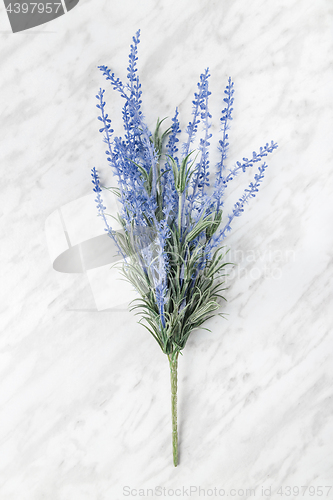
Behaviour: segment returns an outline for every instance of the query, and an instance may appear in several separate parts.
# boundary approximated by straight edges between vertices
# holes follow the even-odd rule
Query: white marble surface
[[[0,500],[116,500],[146,493],[146,498],[202,498],[225,488],[225,497],[251,498],[245,489],[256,488],[256,497],[271,499],[287,498],[288,488],[279,496],[278,487],[333,486],[332,309],[332,183],[333,12],[330,0],[176,1],[82,0],[70,13],[30,31],[12,34],[4,8],[0,4],[1,205]],[[139,58],[145,114],[151,127],[158,116],[171,116],[176,105],[180,107],[182,127],[187,123],[199,73],[209,65],[211,72],[213,131],[216,142],[224,86],[229,75],[235,80],[235,109],[231,132],[229,165],[273,138],[280,147],[269,159],[269,168],[261,191],[242,217],[237,219],[227,242],[237,266],[229,278],[225,311],[228,321],[217,317],[206,324],[213,332],[194,332],[179,363],[180,466],[171,466],[169,378],[167,359],[125,306],[98,311],[86,274],[66,274],[54,272],[47,245],[46,222],[51,213],[91,192],[90,170],[94,165],[106,178],[108,171],[96,117],[95,93],[106,84],[96,65],[107,64],[122,78],[126,76],[127,56],[132,36],[139,27],[142,33]],[[109,91],[108,104],[115,130],[121,130],[120,100]],[[227,206],[231,206],[252,176],[250,172],[239,177],[230,188]],[[308,490],[292,497],[317,498],[321,490]],[[323,489],[323,498],[333,498],[333,490]]]

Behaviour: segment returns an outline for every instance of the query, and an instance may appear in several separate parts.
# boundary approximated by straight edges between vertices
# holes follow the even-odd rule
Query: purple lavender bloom
[[[110,119],[105,110],[104,90],[100,89],[97,95],[101,126],[100,130],[107,148],[107,160],[117,180],[121,210],[119,215],[124,231],[124,235],[118,235],[109,225],[101,196],[97,170],[92,169],[93,181],[98,213],[103,218],[107,233],[115,240],[124,257],[131,257],[134,264],[128,264],[127,270],[129,274],[134,270],[141,279],[132,277],[136,287],[143,297],[154,301],[159,323],[160,332],[166,331],[176,306],[179,315],[186,315],[190,294],[195,289],[197,281],[211,263],[212,256],[218,249],[229,231],[234,218],[242,215],[246,203],[255,196],[263,179],[267,164],[261,163],[258,172],[223,224],[221,208],[228,184],[236,176],[264,158],[278,147],[272,140],[249,158],[244,158],[227,171],[226,163],[229,141],[228,131],[232,120],[234,85],[230,77],[224,92],[224,106],[220,120],[222,137],[219,142],[220,159],[215,167],[215,181],[210,189],[210,167],[209,152],[211,135],[210,130],[212,117],[209,111],[209,68],[201,74],[193,100],[192,118],[185,130],[188,139],[178,148],[180,129],[178,108],[176,109],[170,128],[161,136],[159,132],[162,121],[158,120],[156,130],[153,134],[146,123],[142,110],[142,93],[137,66],[140,31],[133,37],[127,70],[127,80],[125,84],[106,66],[98,66],[106,79],[124,100],[122,115],[124,130],[124,137],[114,137]],[[173,294],[185,287],[178,302],[171,307]],[[177,251],[181,256],[178,275],[173,269]],[[191,149],[196,137],[200,132],[198,151]],[[170,349],[167,338],[163,337],[162,349]],[[188,275],[193,282],[187,284]]]
[[[249,158],[245,157],[228,170],[226,165],[229,142],[228,132],[232,118],[234,85],[230,77],[224,92],[221,126],[221,138],[218,146],[220,158],[215,167],[215,181],[210,187],[210,132],[212,116],[209,111],[209,68],[201,74],[193,100],[192,117],[185,130],[187,138],[179,148],[180,125],[177,107],[169,129],[161,134],[161,126],[164,120],[157,120],[155,131],[151,132],[145,120],[142,110],[142,93],[137,66],[140,31],[134,35],[130,50],[126,84],[122,82],[107,66],[98,66],[111,86],[123,98],[122,116],[124,131],[123,136],[114,137],[110,119],[106,112],[105,91],[100,89],[97,95],[101,126],[99,130],[103,135],[108,163],[118,183],[118,187],[113,189],[119,200],[121,209],[118,218],[123,230],[115,232],[109,223],[101,194],[101,189],[97,171],[93,167],[92,176],[98,213],[104,222],[106,232],[113,240],[124,259],[122,271],[140,295],[134,302],[132,309],[139,309],[144,323],[139,322],[149,331],[168,358],[171,372],[172,404],[172,436],[174,465],[178,465],[177,402],[177,357],[185,346],[191,332],[197,329],[219,309],[223,283],[222,278],[225,265],[221,244],[230,230],[234,219],[243,213],[246,204],[258,191],[268,165],[262,160],[278,147],[272,140]],[[259,162],[260,166],[252,181],[235,204],[231,213],[222,221],[223,200],[229,183],[234,177],[252,167]],[[197,151],[192,148],[195,140],[199,143]]]

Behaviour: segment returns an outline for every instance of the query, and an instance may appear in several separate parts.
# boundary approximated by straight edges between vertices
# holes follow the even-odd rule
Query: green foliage
[[[123,274],[139,293],[141,297],[134,300],[131,310],[138,310],[141,317],[140,323],[144,320],[143,326],[149,331],[158,343],[164,353],[169,354],[180,351],[184,348],[190,334],[194,330],[199,328],[205,321],[213,316],[216,310],[220,308],[219,299],[225,299],[221,294],[224,284],[223,279],[225,268],[228,263],[224,262],[225,252],[221,249],[216,250],[211,260],[206,262],[202,270],[198,272],[198,265],[202,255],[199,248],[191,249],[190,242],[180,240],[178,230],[174,225],[174,230],[167,242],[166,250],[169,256],[168,283],[168,292],[165,305],[165,326],[163,327],[156,302],[152,277],[144,272],[141,265],[140,252],[133,248],[130,235],[126,233],[120,236],[120,243],[127,255],[131,255],[131,262],[123,267]]]
[[[167,291],[164,308],[164,326],[158,308],[155,292],[153,272],[144,265],[142,242],[150,246],[153,256],[157,259],[157,249],[153,250],[157,240],[157,231],[153,224],[147,219],[147,226],[139,229],[133,225],[130,232],[119,214],[119,219],[125,231],[117,234],[118,242],[126,256],[130,256],[130,261],[122,265],[122,273],[140,295],[132,304],[131,310],[136,310],[141,317],[139,322],[147,329],[157,342],[164,353],[172,357],[179,353],[185,346],[191,332],[199,328],[208,319],[215,315],[220,306],[221,299],[225,300],[221,293],[223,289],[226,263],[224,259],[226,253],[224,247],[217,249],[210,260],[204,247],[219,226],[222,216],[222,210],[207,217],[201,217],[191,230],[183,229],[181,235],[175,219],[169,222],[170,233],[166,240],[164,250],[167,255],[168,264],[167,275]],[[193,170],[193,162],[189,163],[190,152],[184,159],[178,169],[173,159],[169,157],[174,175],[175,184],[180,201]],[[161,135],[160,128],[162,121],[158,121],[153,137],[154,145],[160,160],[164,140],[168,131]],[[152,187],[152,176],[137,165],[145,181],[146,190],[150,194]],[[199,235],[205,235],[205,238],[197,239]],[[155,182],[160,182],[161,173]]]

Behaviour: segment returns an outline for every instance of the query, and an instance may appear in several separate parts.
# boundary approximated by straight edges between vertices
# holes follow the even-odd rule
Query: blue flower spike
[[[214,315],[221,306],[226,264],[224,248],[221,244],[231,229],[232,222],[243,213],[246,203],[256,195],[263,180],[268,164],[263,160],[279,146],[272,141],[228,169],[226,164],[229,145],[229,132],[234,100],[234,84],[229,76],[223,97],[223,106],[220,122],[219,159],[212,173],[209,154],[212,116],[209,111],[209,67],[200,75],[193,101],[192,116],[185,130],[186,140],[180,146],[180,132],[179,113],[177,108],[169,126],[163,133],[164,120],[157,119],[155,132],[150,131],[142,111],[142,93],[137,66],[140,35],[139,30],[133,38],[130,50],[126,84],[122,82],[107,66],[99,66],[100,71],[123,100],[122,115],[124,136],[114,136],[110,118],[106,112],[105,90],[101,89],[96,94],[100,128],[106,148],[107,161],[118,183],[118,188],[110,188],[118,197],[120,204],[118,218],[123,231],[114,231],[110,225],[101,194],[102,190],[97,170],[91,170],[98,214],[103,219],[106,232],[114,241],[123,260],[121,271],[139,294],[131,309],[141,314],[140,322],[154,338],[169,360],[171,379],[173,464],[178,465],[177,398],[177,362],[191,333]],[[239,174],[256,165],[260,164],[254,177],[225,220],[222,216],[223,201],[229,183]],[[199,144],[197,150],[192,148],[195,141]]]

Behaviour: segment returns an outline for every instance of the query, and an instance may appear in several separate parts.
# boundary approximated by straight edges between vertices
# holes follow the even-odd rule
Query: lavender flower
[[[201,74],[193,102],[192,117],[186,128],[187,140],[178,148],[180,129],[177,108],[169,129],[162,133],[161,126],[164,120],[157,120],[155,132],[151,133],[145,121],[141,106],[142,93],[137,70],[137,57],[140,34],[139,30],[134,37],[130,51],[126,85],[105,66],[99,67],[106,79],[124,100],[122,115],[124,130],[124,137],[114,137],[110,119],[105,111],[104,90],[100,89],[96,96],[100,113],[98,119],[102,125],[100,129],[106,146],[107,160],[118,182],[118,188],[114,190],[119,198],[121,209],[118,217],[124,232],[115,232],[109,224],[103,203],[97,170],[93,167],[92,174],[98,212],[105,224],[105,230],[115,242],[124,260],[122,271],[141,296],[134,303],[133,309],[139,309],[145,326],[168,357],[171,371],[173,438],[173,450],[174,464],[178,464],[178,444],[176,403],[178,355],[184,348],[191,332],[199,327],[218,310],[223,286],[222,276],[226,265],[222,243],[229,231],[234,218],[242,215],[246,203],[257,194],[267,166],[263,159],[277,148],[276,142],[268,143],[250,158],[244,158],[227,171],[226,164],[229,141],[228,129],[232,120],[234,85],[230,77],[225,90],[224,107],[220,120],[222,137],[219,143],[220,159],[214,169],[215,180],[210,190],[210,162],[209,157],[211,117],[209,110],[209,68]],[[260,163],[257,173],[223,223],[221,209],[228,184],[234,177],[256,164]],[[202,125],[202,133],[197,151],[190,149]]]

